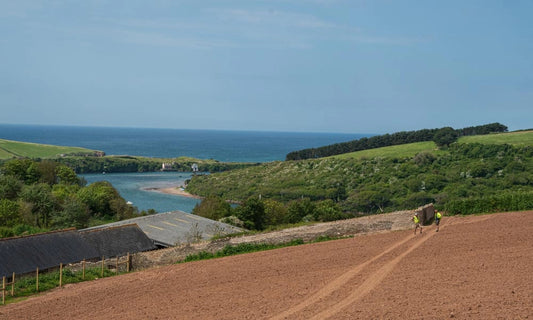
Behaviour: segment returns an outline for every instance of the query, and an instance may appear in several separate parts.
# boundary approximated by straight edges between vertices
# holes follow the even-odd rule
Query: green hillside
[[[56,158],[62,155],[72,155],[76,154],[93,155],[96,151],[78,147],[70,147],[49,145],[15,141],[0,139],[0,159],[7,159],[20,157],[33,158]]]
[[[533,146],[533,130],[529,130],[527,131],[520,131],[505,133],[491,134],[485,135],[469,136],[461,137],[458,142],[461,143],[471,143],[494,144],[504,144]]]
[[[408,157],[412,157],[421,152],[428,152],[435,153],[443,151],[438,150],[436,144],[432,140],[427,142],[419,142],[407,144],[384,147],[366,150],[359,151],[333,156],[330,158],[346,159],[344,158],[365,159],[378,157],[399,158]]]
[[[395,158],[412,157],[421,152],[429,152],[435,154],[444,153],[445,151],[439,150],[433,141],[429,141],[425,142],[420,142],[377,148],[342,154],[330,157],[335,158],[343,159],[347,158],[364,159],[379,157]],[[533,131],[520,131],[516,132],[504,133],[470,136],[465,136],[458,139],[459,144],[473,143],[490,144],[508,144],[518,146],[533,146]]]
[[[292,203],[306,200],[318,207],[323,201],[332,201],[334,205],[326,210],[342,210],[344,216],[400,210],[412,209],[431,202],[450,213],[465,213],[533,209],[533,131],[463,137],[448,147],[438,150],[433,142],[421,142],[361,151],[336,156],[314,159],[265,163],[258,166],[214,174],[193,177],[186,190],[198,195],[242,202],[252,198],[278,202],[285,206],[286,215],[290,216]],[[311,209],[303,215],[285,222],[294,222],[317,219]]]
[[[8,159],[14,156],[13,155],[13,154],[5,150],[0,147],[0,159]]]
[[[151,172],[161,170],[162,163],[169,163],[169,170],[184,172],[191,172],[191,165],[195,163],[201,172],[217,172],[256,165],[253,163],[221,162],[211,159],[206,160],[187,157],[169,158],[158,158],[131,156],[102,156],[103,152],[77,147],[70,147],[40,144],[15,141],[0,139],[0,160],[8,160],[16,158],[43,159],[52,159],[57,162],[67,165],[78,173],[84,173],[105,172],[109,173],[126,172]]]

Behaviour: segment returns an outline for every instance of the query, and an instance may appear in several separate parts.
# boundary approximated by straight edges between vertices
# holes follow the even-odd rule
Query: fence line
[[[15,279],[16,275],[14,271],[10,282],[6,282],[6,276],[3,276],[2,281],[2,288],[0,289],[2,292],[2,305],[5,305],[6,291],[9,291],[7,287],[11,285],[11,290],[10,290],[11,297],[15,297]],[[119,266],[126,264],[126,272],[131,272],[131,261],[132,257],[128,251],[126,257],[126,261],[120,261],[121,257],[117,256],[114,265],[116,274],[119,275]],[[62,288],[63,284],[63,270],[64,268],[63,263],[59,263],[59,288]],[[35,272],[36,286],[36,292],[39,292],[39,268],[37,267]],[[82,280],[85,280],[86,262],[84,258],[81,262],[82,274]],[[101,265],[101,277],[104,278],[105,260],[105,256],[102,256]]]

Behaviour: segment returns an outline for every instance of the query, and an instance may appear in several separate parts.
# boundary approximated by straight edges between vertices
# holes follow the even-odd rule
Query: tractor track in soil
[[[271,319],[524,319],[533,319],[533,211],[466,217],[444,217],[438,234],[433,227],[425,227],[422,234],[413,235],[413,230],[393,231],[217,259],[160,267],[90,282],[67,286],[21,302],[0,307],[0,319]]]

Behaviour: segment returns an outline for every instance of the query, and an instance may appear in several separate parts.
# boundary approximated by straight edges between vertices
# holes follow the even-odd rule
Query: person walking
[[[415,212],[415,215],[413,217],[413,221],[415,225],[414,233],[416,236],[416,232],[419,227],[420,229],[420,233],[422,233],[422,225],[420,223],[420,219],[418,215],[418,212]]]
[[[438,211],[436,211],[435,214],[435,223],[437,227],[436,228],[436,232],[440,231],[439,230],[439,226],[442,216],[442,214]]]

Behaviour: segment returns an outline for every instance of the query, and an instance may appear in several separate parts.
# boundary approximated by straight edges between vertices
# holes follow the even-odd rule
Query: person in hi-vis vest
[[[440,231],[439,230],[439,227],[440,221],[442,217],[442,214],[438,211],[436,211],[435,214],[435,223],[437,227],[436,228],[436,232]]]
[[[413,217],[413,221],[415,225],[414,233],[416,236],[416,232],[419,227],[420,229],[420,233],[422,233],[422,226],[420,222],[420,219],[418,215],[418,212],[415,212],[415,215]]]

